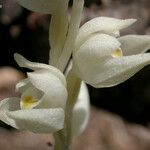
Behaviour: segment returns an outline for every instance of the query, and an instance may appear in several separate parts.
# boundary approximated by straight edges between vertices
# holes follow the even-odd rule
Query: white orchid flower
[[[28,68],[34,70],[34,72],[27,73],[27,79],[23,80],[16,85],[16,90],[20,92],[21,94],[21,98],[16,97],[14,98],[9,98],[5,99],[0,102],[0,120],[1,120],[7,124],[12,126],[15,128],[23,130],[27,130],[38,133],[44,133],[55,132],[63,128],[64,120],[64,111],[67,97],[66,82],[64,75],[57,69],[56,68],[49,65],[38,63],[34,63],[27,60],[22,56],[18,54],[15,54],[15,59],[19,65],[19,66]]]
[[[104,17],[100,17],[91,20],[83,25],[80,29],[77,37],[75,49],[73,53],[73,59],[74,65],[73,67],[77,75],[86,82],[91,85],[95,87],[110,87],[118,84],[125,81],[132,76],[146,65],[150,64],[150,53],[145,53],[150,47],[150,35],[129,35],[118,38],[119,34],[119,30],[124,28],[130,25],[136,21],[133,19],[122,20],[111,18]]]

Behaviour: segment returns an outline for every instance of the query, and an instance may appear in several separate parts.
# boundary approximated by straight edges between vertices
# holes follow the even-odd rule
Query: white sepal
[[[64,110],[61,108],[52,108],[48,109],[39,109],[21,110],[9,112],[6,113],[7,116],[14,120],[18,129],[22,130],[26,130],[31,131],[37,133],[52,133],[62,129],[63,128],[64,120]]]
[[[67,97],[67,92],[66,88],[62,83],[59,78],[58,78],[50,72],[49,71],[44,69],[45,70],[40,69],[42,70],[33,71],[35,72],[28,73],[28,78],[34,87],[35,87],[40,90],[44,92],[43,102],[40,105],[40,107],[44,106],[45,107],[58,107],[65,108],[66,101]]]
[[[150,49],[150,35],[125,35],[127,36],[123,36],[117,39],[120,41],[122,50],[123,50],[123,55],[127,56],[128,55],[132,55],[140,53],[143,53]]]
[[[120,35],[118,31],[129,26],[135,22],[137,20],[135,19],[126,19],[124,20],[112,18],[106,17],[98,17],[96,18],[95,18],[85,23],[80,29],[77,37],[76,43],[76,47],[77,49],[93,34],[100,34],[102,33],[111,35],[116,36]]]
[[[32,85],[28,78],[26,78],[20,81],[16,84],[15,91],[18,92],[22,93],[28,88],[32,86]]]
[[[89,70],[89,74],[86,76],[87,82],[88,83],[97,88],[108,87],[114,86],[123,82],[128,79],[140,70],[145,66],[149,64],[150,64],[150,53],[144,53],[146,54],[141,54],[129,56],[125,56],[118,58],[112,58],[103,63],[100,64],[96,66],[93,66],[93,69]],[[88,80],[89,79],[91,80]]]
[[[20,103],[19,98],[7,98],[9,99],[5,99],[0,102],[0,120],[1,120],[7,124],[14,127],[14,128],[22,130],[28,130],[37,133],[48,133],[55,132],[62,129],[63,128],[64,118],[64,112],[62,108],[46,109],[36,109],[24,110],[20,110]]]
[[[60,6],[64,4],[65,0],[17,0],[20,5],[32,11],[33,11],[41,13],[52,14],[56,12]]]
[[[6,113],[6,112],[10,111],[19,110],[20,108],[20,99],[15,97],[11,97],[13,98],[7,98],[3,100],[0,101],[0,120],[9,125],[15,127],[13,128],[17,128],[17,126],[14,120],[9,117]]]
[[[119,48],[121,44],[120,43],[116,38],[106,34],[99,34],[91,36],[88,40],[84,42],[78,50],[73,53],[77,55],[78,59],[80,58],[78,57],[82,57],[80,59],[84,60],[85,59],[88,57],[92,59],[95,58],[95,59],[99,59],[99,60],[104,57],[111,55],[115,50]]]
[[[14,58],[18,65],[21,67],[30,68],[28,69],[37,70],[44,69],[49,71],[60,79],[64,85],[65,87],[66,85],[66,80],[64,76],[61,71],[54,67],[46,64],[40,63],[32,62],[23,57],[22,55],[15,53],[14,56]]]
[[[88,123],[90,111],[90,103],[88,91],[86,84],[83,82],[82,82],[80,91],[78,97],[77,101],[73,109],[73,113],[72,128],[73,126],[72,131],[72,135],[75,136],[76,136],[82,133],[86,127]]]

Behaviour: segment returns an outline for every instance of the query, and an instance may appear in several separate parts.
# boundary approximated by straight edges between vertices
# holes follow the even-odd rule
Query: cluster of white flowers
[[[15,59],[19,66],[28,68],[33,70],[33,72],[27,73],[27,78],[23,80],[16,85],[16,90],[21,93],[21,98],[9,98],[5,99],[0,102],[0,119],[4,122],[18,129],[27,130],[38,133],[46,133],[55,132],[63,129],[66,115],[66,110],[70,94],[68,88],[69,80],[67,80],[70,71],[73,75],[73,76],[80,80],[81,86],[78,97],[73,106],[71,122],[73,135],[77,135],[83,131],[87,124],[89,116],[89,98],[87,88],[84,82],[96,87],[108,87],[116,85],[124,81],[129,78],[142,68],[150,63],[150,53],[145,53],[150,47],[150,35],[129,35],[120,37],[120,30],[132,25],[137,20],[133,19],[128,19],[124,20],[106,17],[98,17],[91,20],[79,28],[84,1],[85,0],[74,0],[70,22],[67,14],[68,2],[70,0],[18,0],[19,4],[28,9],[34,11],[41,13],[52,14],[49,33],[50,33],[49,41],[51,48],[49,65],[45,64],[31,62],[27,60],[22,56],[18,54],[15,54]],[[64,71],[71,55],[72,55],[72,64],[68,70]],[[72,87],[72,89],[76,89],[76,87]],[[72,94],[75,91],[71,91]]]

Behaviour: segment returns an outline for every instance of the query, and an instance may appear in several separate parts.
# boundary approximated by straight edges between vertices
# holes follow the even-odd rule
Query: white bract
[[[76,41],[75,48],[73,54],[73,65],[74,70],[79,77],[87,83],[97,88],[102,87],[110,87],[118,84],[128,79],[138,71],[150,63],[150,53],[145,53],[150,47],[150,35],[129,35],[118,38],[119,34],[119,30],[129,26],[136,21],[133,19],[121,20],[112,18],[104,17],[98,17],[84,24],[79,30]]]
[[[90,111],[89,112],[90,108],[90,101],[87,87],[85,83],[83,82],[82,82],[80,91],[78,96],[77,101],[73,109],[73,113],[72,128],[72,133],[74,136],[78,135],[82,133],[86,127],[88,123]]]
[[[64,122],[64,111],[67,98],[66,81],[64,75],[57,69],[56,68],[49,65],[38,63],[34,63],[27,60],[22,56],[18,54],[15,54],[15,59],[20,66],[28,68],[34,70],[33,72],[27,73],[27,78],[23,80],[16,85],[16,90],[20,92],[21,94],[21,98],[9,98],[5,99],[0,102],[0,119],[4,122],[14,127],[15,128],[23,130],[27,130],[38,133],[44,133],[55,132],[63,128]]]
[[[86,85],[82,80],[80,90],[75,104],[73,108],[72,125],[72,134],[73,136],[77,136],[81,134],[85,129],[88,123],[90,112],[90,99],[87,86]],[[67,69],[65,73],[65,74],[67,77],[72,68],[72,60],[68,65]]]

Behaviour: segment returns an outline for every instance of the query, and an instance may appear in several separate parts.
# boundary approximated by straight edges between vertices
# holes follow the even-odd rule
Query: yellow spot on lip
[[[33,98],[32,96],[24,96],[21,102],[21,105],[22,109],[29,109],[34,107],[38,104],[38,100]]]
[[[118,58],[122,56],[122,50],[120,48],[116,49],[111,55],[113,56],[111,57]]]

